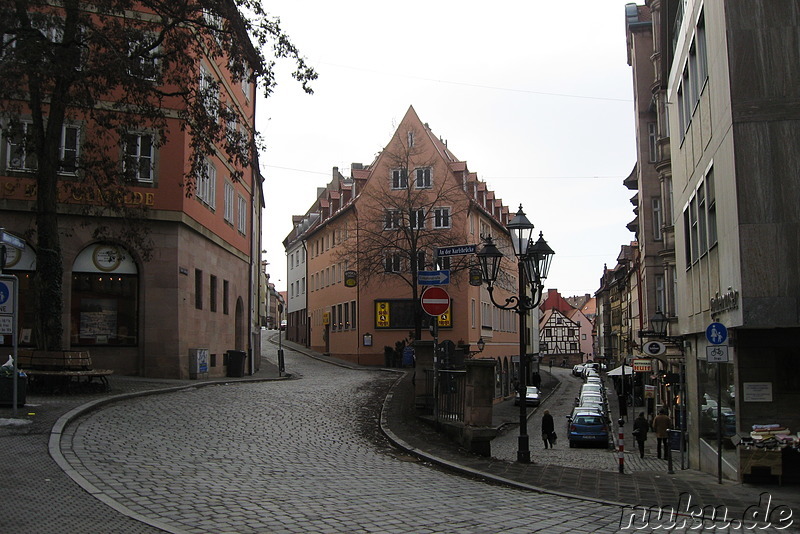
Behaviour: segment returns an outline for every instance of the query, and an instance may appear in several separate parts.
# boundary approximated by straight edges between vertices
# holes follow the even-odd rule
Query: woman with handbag
[[[542,422],[541,431],[545,449],[554,447],[555,442],[554,433],[554,421],[552,415],[546,409],[542,418]]]
[[[640,412],[640,413],[636,420],[634,421],[632,433],[637,442],[641,458],[644,458],[644,448],[649,428],[648,420],[647,422],[644,412]]]

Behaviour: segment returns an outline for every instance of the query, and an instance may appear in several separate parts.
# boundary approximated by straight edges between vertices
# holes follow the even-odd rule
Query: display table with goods
[[[737,435],[732,441],[738,448],[740,467],[740,473],[743,481],[748,482],[754,478],[767,476],[776,477],[779,485],[788,480],[793,482],[800,481],[800,435],[791,433],[789,429],[779,424],[758,424],[753,426],[749,436]]]

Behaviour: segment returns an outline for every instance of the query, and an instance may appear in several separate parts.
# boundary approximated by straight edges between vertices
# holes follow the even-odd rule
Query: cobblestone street
[[[570,368],[553,367],[550,371],[561,383],[539,407],[529,407],[528,430],[532,461],[540,460],[549,465],[558,465],[583,469],[593,469],[618,472],[619,464],[617,445],[618,426],[616,422],[619,416],[619,411],[613,386],[607,378],[605,384],[609,398],[612,422],[612,440],[608,448],[592,447],[584,447],[570,448],[567,438],[567,429],[566,416],[571,413],[583,382],[581,378],[573,376]],[[635,443],[630,435],[626,435],[625,470],[630,471],[667,471],[667,463],[655,457],[655,437],[651,433],[648,437],[645,459],[641,459],[636,451]],[[492,441],[492,455],[501,460],[515,461],[517,457],[519,425],[510,425],[502,435]],[[541,438],[541,420],[544,410],[549,410],[554,419],[558,439],[555,448],[545,450]],[[680,461],[676,454],[674,461],[674,469],[680,469]],[[627,423],[624,428],[629,432],[632,424]]]
[[[386,371],[356,371],[322,363],[286,350],[287,370],[300,379],[275,382],[222,385],[133,399],[92,412],[66,433],[60,445],[68,461],[101,495],[122,510],[148,518],[169,531],[198,533],[243,532],[614,532],[619,522],[619,508],[585,501],[506,488],[448,473],[398,454],[375,430],[382,398],[395,376]]]

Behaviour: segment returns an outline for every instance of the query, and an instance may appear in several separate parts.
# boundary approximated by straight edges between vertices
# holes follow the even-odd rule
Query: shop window
[[[138,287],[139,279],[136,267],[129,254],[119,247],[99,244],[86,249],[77,257],[73,266],[71,304],[71,342],[72,346],[89,345],[136,346],[138,342]]]

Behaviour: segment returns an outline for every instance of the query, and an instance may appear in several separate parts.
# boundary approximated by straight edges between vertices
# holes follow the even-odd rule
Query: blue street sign
[[[437,257],[442,257],[475,254],[477,246],[473,244],[474,245],[464,245],[445,247],[437,247],[436,252]]]
[[[727,328],[720,323],[714,322],[709,325],[706,330],[706,336],[709,342],[715,345],[719,345],[725,342],[728,337]]]
[[[437,270],[435,271],[418,271],[417,279],[419,285],[447,285],[450,281],[450,270]]]

